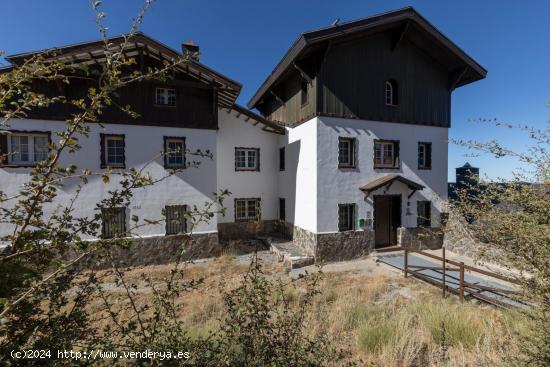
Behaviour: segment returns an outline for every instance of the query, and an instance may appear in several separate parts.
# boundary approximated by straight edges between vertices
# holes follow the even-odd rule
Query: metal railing
[[[476,298],[495,305],[503,307],[511,306],[496,299],[485,295],[481,292],[488,291],[503,296],[510,296],[518,293],[517,291],[472,283],[465,280],[465,271],[473,272],[514,284],[520,284],[517,280],[492,272],[464,264],[464,262],[458,262],[446,258],[445,248],[442,248],[442,257],[419,250],[414,250],[404,249],[404,265],[403,270],[405,279],[410,275],[442,288],[442,298],[446,298],[447,292],[457,294],[462,303],[465,297],[466,292]],[[441,266],[409,265],[409,253],[411,252],[443,262]],[[446,284],[446,271],[454,271],[459,273],[458,289],[451,287]],[[422,270],[433,270],[442,274],[442,279],[439,281],[419,272]],[[450,268],[447,264],[454,266]]]

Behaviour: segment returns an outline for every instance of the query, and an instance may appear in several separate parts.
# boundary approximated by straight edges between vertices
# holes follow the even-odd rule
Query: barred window
[[[166,234],[168,235],[173,234],[186,233],[186,221],[185,214],[187,210],[187,205],[171,205],[169,206],[165,206],[166,228]]]
[[[235,220],[238,221],[255,220],[259,220],[261,215],[261,206],[260,199],[235,199]]]
[[[418,201],[417,204],[417,226],[420,227],[431,227],[431,202],[429,201]]]
[[[338,204],[338,216],[339,220],[338,223],[338,227],[339,231],[347,231],[355,229],[355,204]]]
[[[165,168],[185,168],[185,138],[181,137],[165,137]]]
[[[115,208],[104,208],[101,210],[102,222],[102,238],[112,238],[118,236],[124,235],[126,231],[126,208],[122,207]]]

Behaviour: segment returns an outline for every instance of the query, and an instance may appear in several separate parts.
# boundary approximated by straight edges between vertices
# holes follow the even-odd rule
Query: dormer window
[[[159,106],[176,106],[176,93],[175,89],[169,88],[156,88],[155,99],[155,104]]]
[[[391,79],[386,81],[385,86],[385,101],[386,105],[391,106],[397,106],[398,104],[398,88],[397,83],[395,80]]]

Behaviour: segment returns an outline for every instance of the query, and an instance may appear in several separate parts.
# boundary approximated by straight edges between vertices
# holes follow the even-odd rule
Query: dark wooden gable
[[[129,85],[117,91],[113,96],[114,106],[106,108],[101,116],[101,122],[106,123],[211,129],[217,129],[217,107],[231,108],[241,89],[241,85],[192,59],[184,63],[166,80],[146,80]],[[131,67],[143,70],[162,67],[166,61],[182,55],[142,33],[137,33],[124,49],[128,58],[134,58],[137,64]],[[102,61],[102,42],[95,41],[38,52],[63,61],[89,64],[91,78],[85,79],[93,79],[94,71]],[[33,87],[37,92],[52,96],[63,95],[70,99],[84,98],[89,87],[96,87],[96,81],[72,78],[70,84],[36,81]],[[77,111],[73,106],[58,103],[45,108],[36,108],[28,113],[28,117],[33,119],[64,120]],[[176,106],[160,106],[155,104],[155,91],[158,87],[176,89]],[[17,65],[38,51],[6,57],[12,64]],[[114,105],[123,106],[129,105],[139,116],[134,118],[123,112]],[[123,41],[123,37],[115,37],[110,40],[116,48]],[[126,70],[129,74],[133,70]]]
[[[248,103],[248,108],[256,108],[267,118],[285,125],[294,125],[316,116],[328,116],[446,127],[450,126],[451,93],[455,88],[484,78],[487,71],[451,41],[411,7],[301,34]],[[388,106],[385,100],[385,86],[387,80],[396,85],[398,100],[397,106]],[[300,103],[301,86],[305,78],[311,88],[308,98],[309,104]]]

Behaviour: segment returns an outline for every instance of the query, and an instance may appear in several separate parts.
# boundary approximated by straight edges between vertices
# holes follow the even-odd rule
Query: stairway
[[[284,263],[285,267],[290,271],[290,270],[307,266],[314,264],[315,260],[314,257],[307,254],[301,249],[292,242],[286,239],[272,237],[267,240],[270,246],[270,251],[277,256],[278,260]]]

